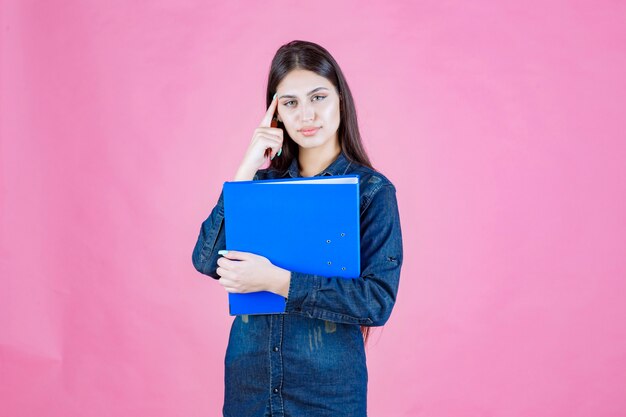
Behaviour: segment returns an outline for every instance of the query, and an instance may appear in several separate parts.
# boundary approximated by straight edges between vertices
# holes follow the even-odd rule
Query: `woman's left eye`
[[[323,100],[324,98],[325,100],[325,96],[317,95],[315,96],[314,97],[314,98],[319,97]],[[322,100],[317,100],[320,101]]]

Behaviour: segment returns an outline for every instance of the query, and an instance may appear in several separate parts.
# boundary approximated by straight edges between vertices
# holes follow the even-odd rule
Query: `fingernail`
[[[280,156],[282,152],[282,147],[281,147],[276,155],[276,156]]]
[[[228,250],[221,250],[219,251],[218,252],[219,255],[224,255],[228,253]]]
[[[274,99],[277,97],[277,93],[276,92],[273,96],[273,100]]]

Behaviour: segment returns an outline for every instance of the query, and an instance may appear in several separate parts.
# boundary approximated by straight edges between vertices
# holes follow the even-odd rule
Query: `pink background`
[[[368,350],[370,416],[500,416],[626,416],[626,260],[626,122],[626,5],[613,1],[395,1],[295,2],[111,1],[5,1],[1,2],[0,63],[0,415],[14,417],[221,416],[224,354],[231,321],[224,289],[192,268],[191,255],[201,224],[216,202],[223,182],[231,179],[264,112],[264,88],[271,59],[278,46],[296,38],[321,43],[338,59],[354,93],[365,144],[375,166],[397,185],[406,256],[396,308],[386,327],[375,329]]]

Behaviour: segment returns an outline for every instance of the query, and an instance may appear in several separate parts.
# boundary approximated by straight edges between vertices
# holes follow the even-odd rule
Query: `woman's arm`
[[[287,296],[286,312],[335,322],[375,326],[383,326],[388,319],[395,303],[403,257],[402,239],[395,187],[391,184],[385,184],[376,192],[362,215],[361,226],[361,276],[357,278],[329,277],[286,270],[273,266],[276,270],[272,279],[263,279],[267,290]],[[192,256],[194,265],[198,271],[217,279],[221,278],[217,273],[219,255],[218,250],[225,248],[223,196],[221,193],[217,204],[203,224]],[[234,258],[248,255],[230,251],[229,257]],[[259,261],[254,254],[248,261]],[[236,278],[245,283],[248,279]],[[252,267],[255,271],[260,268]]]
[[[202,223],[197,241],[192,253],[192,262],[197,271],[216,279],[221,277],[216,273],[217,267],[218,251],[225,248],[224,214],[223,191],[222,191],[215,206],[206,220]]]
[[[268,108],[264,117],[255,132],[251,142],[242,162],[235,176],[234,181],[257,180],[259,174],[255,174],[265,161],[267,150],[271,148],[271,159],[282,152],[283,130],[272,126],[272,119],[278,103],[277,94],[274,94],[273,100]],[[223,199],[223,189],[219,197],[218,202],[207,219],[202,224],[198,239],[192,254],[192,262],[197,270],[216,279],[221,279],[216,271],[217,267],[218,251],[225,248],[224,214]]]
[[[403,253],[401,229],[395,187],[391,184],[384,184],[374,195],[361,220],[361,276],[353,279],[338,277],[329,277],[292,271],[288,292],[286,312],[337,322],[370,326],[381,326],[387,321],[394,305],[398,289]]]

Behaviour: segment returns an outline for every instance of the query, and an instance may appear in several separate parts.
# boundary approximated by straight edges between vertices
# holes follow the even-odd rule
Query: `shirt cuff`
[[[290,285],[286,302],[285,312],[290,313],[300,313],[304,311],[310,311],[314,307],[315,299],[315,295],[320,286],[322,277],[315,275],[291,271]]]

